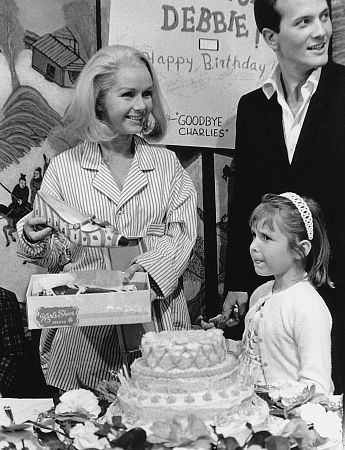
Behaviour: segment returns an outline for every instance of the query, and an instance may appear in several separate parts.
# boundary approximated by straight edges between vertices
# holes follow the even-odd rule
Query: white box
[[[151,321],[150,285],[147,272],[136,272],[129,283],[122,284],[123,271],[96,270],[94,271],[78,271],[55,274],[32,274],[27,291],[27,311],[28,329],[34,329],[82,326],[146,323]],[[114,289],[118,292],[94,293],[82,293],[70,295],[37,295],[41,288],[49,289],[59,286],[77,284],[95,288]],[[136,290],[123,291],[120,289],[131,289],[134,285]]]

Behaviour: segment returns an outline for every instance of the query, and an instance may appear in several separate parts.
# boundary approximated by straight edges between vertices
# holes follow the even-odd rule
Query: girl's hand
[[[135,272],[145,272],[144,268],[140,265],[136,263],[132,265],[125,271],[124,276],[124,281],[128,281],[131,280]],[[151,289],[150,291],[150,295],[151,301],[152,303],[156,298],[157,296],[155,292]]]
[[[35,243],[40,241],[51,235],[53,233],[53,229],[46,224],[46,219],[43,217],[36,217],[34,218],[28,218],[25,222],[23,229],[24,235],[27,241],[31,243]]]

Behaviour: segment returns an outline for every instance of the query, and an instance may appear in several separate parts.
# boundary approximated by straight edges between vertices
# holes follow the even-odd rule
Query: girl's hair
[[[90,58],[79,75],[73,98],[66,110],[64,118],[64,123],[67,128],[72,130],[79,138],[95,142],[102,141],[109,141],[117,137],[105,122],[105,97],[116,81],[116,75],[121,67],[146,67],[151,75],[153,83],[152,101],[153,107],[148,123],[144,125],[143,132],[146,137],[157,140],[165,135],[167,123],[162,103],[161,93],[157,77],[151,63],[144,54],[131,47],[119,45],[103,47]]]
[[[301,215],[299,211],[292,201],[282,196],[274,194],[265,194],[260,204],[255,208],[250,217],[249,222],[250,227],[255,227],[260,222],[274,231],[275,223],[279,228],[287,237],[290,248],[301,256],[304,267],[308,274],[309,280],[316,288],[326,283],[333,288],[333,284],[328,273],[328,269],[330,254],[330,248],[323,216],[321,209],[316,201],[305,197],[301,197],[307,204],[312,214],[314,235],[311,241],[311,250],[307,257],[299,243],[303,240],[308,239],[306,228]]]

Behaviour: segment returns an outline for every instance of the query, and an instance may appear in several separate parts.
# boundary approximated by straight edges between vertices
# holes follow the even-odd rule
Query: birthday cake
[[[133,414],[144,422],[153,422],[157,420],[165,420],[173,418],[177,414],[194,414],[202,420],[212,420],[223,411],[235,407],[255,395],[252,388],[240,386],[237,381],[238,375],[237,359],[227,352],[226,341],[221,330],[213,328],[206,331],[202,330],[164,331],[158,333],[152,332],[147,333],[143,336],[141,344],[142,357],[135,360],[131,366],[131,377],[123,379],[118,394],[121,409],[125,415]]]

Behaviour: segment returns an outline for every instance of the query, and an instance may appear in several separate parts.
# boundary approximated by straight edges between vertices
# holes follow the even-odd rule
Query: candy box
[[[118,270],[94,270],[92,271],[78,271],[55,274],[32,274],[27,291],[27,311],[28,329],[35,329],[82,326],[131,324],[146,323],[151,321],[150,285],[147,272],[136,272],[129,282],[123,282],[123,272]]]

